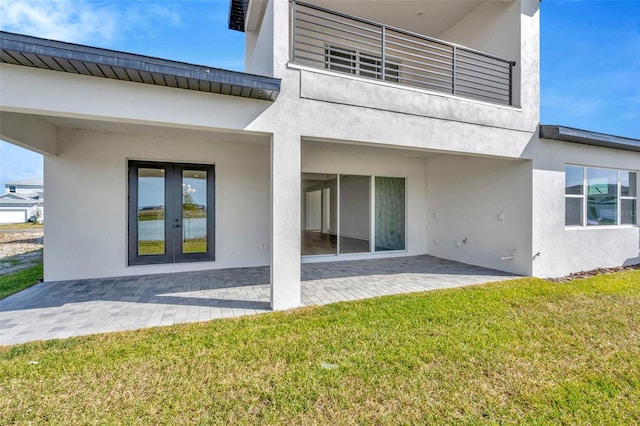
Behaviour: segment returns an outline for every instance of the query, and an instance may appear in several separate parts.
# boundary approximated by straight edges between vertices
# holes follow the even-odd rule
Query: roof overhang
[[[169,87],[264,100],[275,101],[280,91],[280,79],[215,68],[93,47],[45,39],[0,31],[0,63],[4,63],[83,75]]]
[[[630,151],[640,152],[640,139],[636,139],[617,136],[595,132],[583,130],[557,125],[540,125],[539,138],[577,143],[608,148],[619,149]]]

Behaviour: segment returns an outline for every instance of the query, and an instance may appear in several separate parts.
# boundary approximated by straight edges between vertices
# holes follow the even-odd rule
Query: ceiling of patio
[[[39,117],[55,126],[59,129],[69,129],[94,131],[104,133],[113,133],[133,135],[140,135],[155,136],[173,138],[188,138],[222,140],[226,142],[238,142],[267,143],[269,139],[268,135],[256,132],[248,133],[236,132],[214,129],[204,129],[180,127],[150,125],[135,123],[127,123],[76,118],[48,116],[49,115],[40,115]]]
[[[308,3],[380,23],[433,37],[437,37],[479,6],[484,1],[474,0],[347,0],[309,0]]]

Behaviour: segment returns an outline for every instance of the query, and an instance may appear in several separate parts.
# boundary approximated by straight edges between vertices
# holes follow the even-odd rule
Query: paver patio
[[[270,291],[268,267],[245,268],[100,279],[42,283],[0,301],[0,344],[5,345],[44,339],[50,339],[174,324],[261,313],[270,311],[269,299]],[[513,278],[511,274],[426,256],[302,264],[302,301],[305,306],[368,298],[378,296],[470,285]]]

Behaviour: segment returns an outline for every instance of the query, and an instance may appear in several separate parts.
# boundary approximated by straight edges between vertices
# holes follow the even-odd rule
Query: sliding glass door
[[[344,175],[309,173],[302,173],[302,255],[334,255],[406,250],[406,203],[405,178],[358,175]]]
[[[129,166],[129,265],[214,260],[214,228],[214,204],[215,198],[214,166],[130,161]]]
[[[338,229],[338,214],[337,210],[338,202],[338,186],[337,175],[333,174],[303,173],[302,178],[302,189],[301,250],[302,255],[320,255],[337,254],[338,243],[337,239]]]
[[[339,242],[339,253],[366,253],[371,251],[370,243],[371,225],[370,205],[371,203],[371,180],[370,176],[349,175],[340,175],[340,183],[339,188],[340,194],[339,217],[340,229]]]
[[[405,250],[405,178],[381,177],[375,177],[375,251]]]

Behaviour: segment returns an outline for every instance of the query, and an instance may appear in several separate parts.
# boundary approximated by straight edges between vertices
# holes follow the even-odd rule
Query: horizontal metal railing
[[[500,104],[513,105],[513,68],[516,63],[485,53],[411,32],[295,0],[291,0],[291,58],[292,62],[404,85],[438,91]]]

